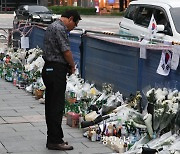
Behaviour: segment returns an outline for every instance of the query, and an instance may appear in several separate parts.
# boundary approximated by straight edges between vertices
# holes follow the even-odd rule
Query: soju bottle
[[[80,106],[78,106],[79,112],[79,128],[81,128],[81,122],[84,121],[83,113],[82,112]]]
[[[103,123],[103,127],[102,136],[106,135],[106,131],[107,127],[106,129],[107,125],[105,121]]]
[[[113,136],[117,136],[117,129],[115,124],[113,124]]]
[[[96,130],[96,141],[100,141],[101,139],[101,129],[98,123],[98,126]]]
[[[121,138],[119,137],[121,137],[121,133],[122,125],[121,118],[118,118],[117,121],[118,121],[116,126],[117,128],[117,137]]]

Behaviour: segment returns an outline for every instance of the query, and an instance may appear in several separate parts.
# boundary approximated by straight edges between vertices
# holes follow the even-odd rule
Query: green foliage
[[[111,14],[109,15],[116,16],[124,16],[124,13],[126,12],[111,12]]]
[[[40,77],[41,77],[41,72],[39,71],[37,71],[33,73],[33,77],[36,79]]]
[[[156,102],[155,93],[154,89],[151,94],[150,93],[149,97],[147,97],[148,102],[152,104],[155,104]]]
[[[50,6],[49,9],[53,11],[53,13],[57,14],[61,14],[66,10],[72,9],[76,9],[81,15],[95,15],[96,13],[96,8],[88,8],[80,7],[66,6]]]

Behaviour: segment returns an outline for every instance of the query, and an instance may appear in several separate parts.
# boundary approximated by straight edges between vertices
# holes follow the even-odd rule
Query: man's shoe
[[[68,142],[66,141],[65,140],[64,144],[68,145]],[[48,148],[48,143],[46,143],[46,148]]]
[[[45,146],[49,149],[52,150],[73,150],[73,146],[71,146],[69,145],[64,142],[65,143],[59,144],[53,144],[49,143]]]

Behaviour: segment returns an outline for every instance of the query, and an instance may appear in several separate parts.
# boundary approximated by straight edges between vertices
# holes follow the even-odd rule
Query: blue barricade
[[[69,37],[70,41],[71,48],[73,55],[74,60],[77,65],[78,69],[80,70],[81,65],[80,58],[81,60],[80,56],[81,57],[80,51],[81,39],[81,35],[83,34],[79,33],[70,33]]]
[[[20,48],[20,41],[23,34],[26,36],[24,37],[29,37],[29,49],[36,48],[37,46],[42,49],[43,49],[43,45],[44,37],[45,29],[42,28],[38,26],[25,26],[27,27],[22,27],[18,29],[15,29],[13,32],[13,40],[19,42],[19,43],[14,44],[14,47],[18,48],[19,46]]]
[[[147,59],[140,59],[139,47],[134,47],[120,44],[107,41],[102,39],[98,39],[94,37],[90,37],[87,35],[83,35],[83,44],[84,51],[83,49],[82,77],[89,81],[89,82],[93,81],[96,85],[99,90],[102,86],[102,83],[111,83],[114,87],[114,91],[120,91],[123,95],[127,96],[131,93],[135,94],[137,90],[143,91],[147,86],[156,87],[156,86],[160,87],[175,88],[180,89],[180,67],[175,71],[171,70],[168,76],[160,75],[156,73],[161,57],[162,50],[147,50]]]
[[[116,42],[100,39],[96,37],[91,37],[88,35],[82,35],[82,33],[75,33],[73,32],[69,34],[71,48],[76,65],[77,64],[83,79],[93,82],[100,91],[103,83],[109,83],[113,85],[114,91],[120,91],[123,95],[127,96],[131,93],[134,93],[138,90],[142,91],[145,87],[149,85],[153,87],[156,86],[164,86],[172,88],[176,88],[180,89],[180,67],[175,71],[171,70],[169,76],[163,76],[156,73],[159,63],[161,56],[161,50],[147,50],[147,59],[139,59],[139,47],[135,47],[116,43]],[[27,35],[30,41],[30,49],[38,46],[43,49],[43,43],[45,30],[37,26],[33,26],[31,31]],[[25,31],[26,32],[30,31],[28,27]],[[81,44],[81,50],[79,49]]]
[[[36,48],[37,46],[42,49],[43,49],[44,44],[44,38],[45,30],[44,28],[39,26],[33,25],[34,26],[30,26],[22,27],[18,29],[14,30],[13,35],[13,39],[17,41],[16,45],[14,42],[14,44],[17,48],[20,47],[20,43],[21,37],[24,32],[25,36],[29,37],[29,49]],[[69,36],[70,40],[70,43],[73,55],[75,61],[80,71],[80,49],[79,47],[81,43],[81,34],[83,33],[75,33],[71,32]],[[19,45],[18,43],[19,41]]]
[[[115,91],[119,90],[121,92],[126,95],[136,92],[138,90],[137,86],[138,76],[138,67],[139,59],[137,58],[139,54],[139,49],[131,47],[120,45],[102,40],[97,39],[89,37],[85,35],[83,38],[84,47],[83,54],[82,77],[89,81],[93,81],[96,85],[99,90],[102,86],[102,83],[109,83],[113,84],[114,88]]]
[[[31,32],[28,34],[29,38],[30,42],[29,40],[29,45],[30,49],[35,48],[38,46],[39,48],[43,49],[44,38],[45,30],[42,28],[35,26],[31,27],[33,28]]]

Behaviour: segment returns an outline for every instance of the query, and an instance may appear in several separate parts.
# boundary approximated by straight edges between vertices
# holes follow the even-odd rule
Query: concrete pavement
[[[74,150],[70,151],[47,150],[45,146],[46,142],[46,127],[44,113],[44,104],[40,104],[38,100],[37,100],[30,94],[21,89],[19,89],[9,82],[7,82],[3,79],[0,78],[0,154],[12,153],[13,154],[57,154],[55,153],[66,154],[108,154],[113,153],[113,151],[99,142],[92,142],[87,139],[83,137],[83,130],[78,129],[69,127],[66,123],[66,118],[63,119],[63,127],[65,139],[70,144],[74,146]]]

